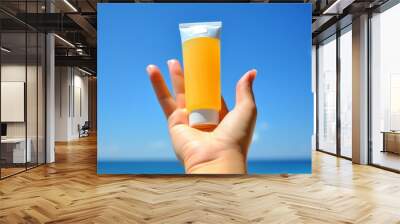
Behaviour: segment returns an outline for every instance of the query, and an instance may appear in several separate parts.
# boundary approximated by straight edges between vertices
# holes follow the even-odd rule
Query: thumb
[[[247,153],[248,147],[251,141],[252,136],[256,120],[257,114],[257,110],[252,87],[257,71],[254,69],[245,73],[239,81],[238,81],[236,89],[236,104],[234,109],[226,115],[217,128],[216,132],[231,136],[234,140],[238,141],[245,156]]]
[[[257,72],[257,70],[253,69],[244,74],[240,80],[238,82],[236,88],[236,106],[240,106],[242,105],[246,106],[255,105],[255,101],[253,91],[253,82],[256,76]]]

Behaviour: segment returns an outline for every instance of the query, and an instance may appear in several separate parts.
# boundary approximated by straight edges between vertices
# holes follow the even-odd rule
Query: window
[[[341,31],[340,42],[340,107],[340,154],[345,157],[352,158],[352,33],[351,26],[349,26]]]
[[[332,153],[336,153],[336,75],[337,77],[336,68],[336,37],[335,35],[319,45],[318,50],[318,116],[318,149]]]
[[[0,17],[9,23],[0,23],[0,45],[1,49],[0,66],[0,78],[1,102],[0,106],[1,116],[1,132],[2,137],[0,147],[0,178],[4,178],[11,175],[18,173],[45,163],[45,60],[46,56],[45,51],[45,35],[34,28],[29,27],[7,14],[0,12]],[[39,13],[43,12],[42,5],[44,5],[44,1],[35,1],[33,2],[18,2],[18,8],[12,7],[21,15],[24,13]],[[0,6],[15,5],[15,2],[1,2]]]
[[[373,15],[371,19],[371,61],[371,102],[371,131],[372,148],[370,156],[373,164],[397,170],[400,170],[400,75],[400,65],[399,61],[400,55],[400,35],[398,23],[400,20],[400,3],[381,13]]]

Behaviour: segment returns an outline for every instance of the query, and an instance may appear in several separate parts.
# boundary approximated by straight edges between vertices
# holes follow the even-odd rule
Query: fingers
[[[175,126],[178,125],[183,124],[188,125],[188,113],[186,109],[182,108],[179,108],[175,110],[168,119],[168,124],[170,128]]]
[[[221,95],[221,110],[219,114],[220,121],[222,120],[229,111],[227,107],[226,103],[223,97]]]
[[[244,105],[247,107],[255,106],[255,101],[253,91],[253,82],[256,76],[257,72],[255,69],[253,69],[244,74],[240,80],[238,81],[236,89],[236,106],[239,106]]]
[[[147,71],[153,87],[159,102],[166,116],[169,117],[172,112],[176,109],[176,104],[173,98],[170,93],[166,84],[159,69],[154,65],[150,65],[147,67]]]
[[[177,107],[180,108],[184,108],[185,106],[185,100],[184,96],[185,96],[184,82],[184,78],[182,69],[178,61],[174,59],[172,59],[167,62],[171,80],[172,81],[173,89],[175,94]]]
[[[242,78],[238,81],[236,89],[236,104],[234,109],[228,113],[218,126],[215,131],[216,132],[225,134],[232,137],[232,138],[239,142],[242,151],[245,156],[247,154],[248,148],[251,142],[252,136],[254,129],[257,116],[257,110],[253,92],[252,85],[256,75],[256,70],[251,70],[244,74]]]

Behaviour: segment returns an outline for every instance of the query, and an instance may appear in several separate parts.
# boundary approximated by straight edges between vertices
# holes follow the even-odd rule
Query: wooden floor
[[[58,144],[56,148],[56,163],[39,167],[0,181],[0,223],[185,223],[355,223],[400,223],[400,175],[368,166],[353,165],[348,161],[321,153],[314,153],[313,175],[251,176],[193,176],[189,177],[175,176],[100,176],[96,175],[96,139],[92,137],[67,144]]]
[[[397,170],[400,170],[400,154],[397,154],[389,152],[382,152],[378,150],[375,150],[373,154],[373,160],[374,164],[376,164],[387,167]]]
[[[19,167],[17,168],[0,168],[1,170],[1,176],[2,178],[5,177],[21,172],[25,171],[26,169],[25,167],[21,168]]]

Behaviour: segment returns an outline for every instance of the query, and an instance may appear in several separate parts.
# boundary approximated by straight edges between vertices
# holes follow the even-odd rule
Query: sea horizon
[[[100,174],[185,174],[183,166],[179,161],[170,160],[136,161],[138,160],[130,161],[98,161],[97,166],[97,173]],[[312,169],[311,160],[303,159],[278,160],[274,159],[270,160],[248,160],[248,174],[310,174]]]

